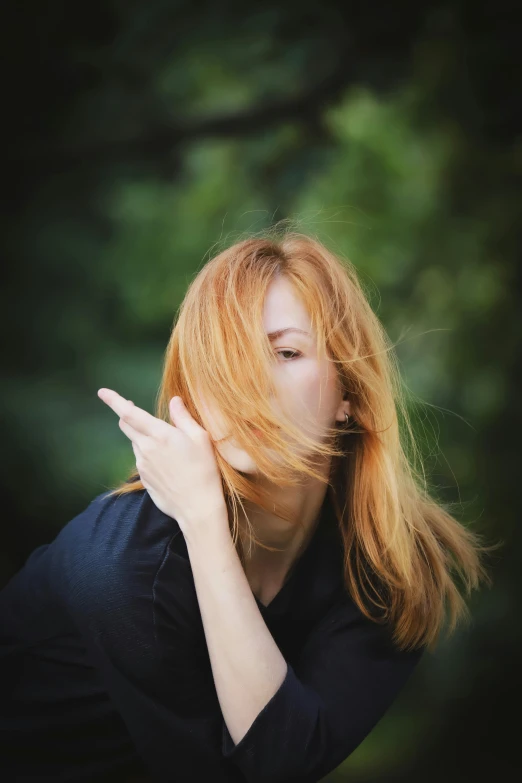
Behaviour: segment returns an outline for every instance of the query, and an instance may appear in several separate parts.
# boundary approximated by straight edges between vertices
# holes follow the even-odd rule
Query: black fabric
[[[392,703],[422,655],[422,649],[407,653],[394,650],[387,630],[364,617],[350,598],[343,584],[341,541],[328,492],[314,536],[279,593],[266,608],[256,597],[258,608],[288,664],[286,679],[235,747],[219,707],[186,544],[177,522],[157,509],[146,490],[115,497],[103,492],[65,526],[51,543],[38,547],[0,594],[0,778],[9,781],[129,781],[141,778],[176,783],[207,779],[216,783],[318,781],[338,765],[356,748]]]

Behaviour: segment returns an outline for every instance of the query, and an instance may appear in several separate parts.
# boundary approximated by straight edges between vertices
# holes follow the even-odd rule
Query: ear
[[[347,395],[345,394],[341,403],[339,406],[336,417],[337,422],[346,423],[346,418],[345,414],[351,415],[351,405],[350,401],[346,399]]]
[[[345,391],[343,395],[343,402],[346,408],[346,411],[350,417],[353,415],[351,396],[349,392]]]

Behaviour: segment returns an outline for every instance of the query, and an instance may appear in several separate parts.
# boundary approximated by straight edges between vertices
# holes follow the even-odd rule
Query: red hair
[[[280,236],[251,237],[232,245],[206,263],[188,287],[167,347],[155,415],[170,423],[169,400],[179,394],[193,417],[208,430],[197,396],[200,392],[219,409],[227,429],[255,460],[262,472],[281,487],[295,484],[297,472],[328,483],[343,539],[346,588],[363,613],[377,622],[392,623],[395,643],[402,649],[436,642],[448,611],[450,634],[461,619],[469,619],[469,610],[458,586],[458,576],[466,596],[483,581],[492,582],[481,560],[483,553],[496,547],[483,546],[479,534],[462,525],[430,495],[409,417],[394,348],[367,300],[353,264],[340,259],[316,239],[293,231]],[[318,445],[284,419],[276,417],[268,401],[277,395],[272,379],[273,350],[263,328],[263,303],[268,286],[277,275],[288,279],[308,311],[317,339],[318,354],[334,361],[356,425],[348,430],[332,429],[326,441]],[[231,533],[243,563],[236,504],[244,498],[273,513],[273,502],[244,475],[232,468],[216,450],[216,458],[222,476],[224,493],[232,513]],[[316,454],[331,458],[331,472],[327,480],[314,469],[313,459],[298,457],[291,443],[285,442],[284,435]],[[285,459],[276,465],[261,450],[245,420],[264,432],[264,445],[275,450]],[[135,469],[111,494],[122,494],[145,489]],[[277,512],[282,519],[291,519],[288,509],[280,506]],[[371,605],[382,612],[378,619],[372,615]]]

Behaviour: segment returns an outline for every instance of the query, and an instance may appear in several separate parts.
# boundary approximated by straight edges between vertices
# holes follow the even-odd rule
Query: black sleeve
[[[238,744],[234,745],[224,720],[222,728],[222,753],[240,768],[249,783],[315,783],[332,771],[355,750],[389,708],[408,679],[422,655],[424,648],[409,652],[399,651],[393,646],[385,629],[365,617],[349,599],[343,599],[322,620],[311,633],[294,666],[289,664],[284,681],[272,698],[258,715]]]
[[[158,642],[158,623],[167,622],[155,612],[156,590],[165,588],[157,582],[157,575],[167,559],[167,547],[163,558],[157,559],[158,544],[156,531],[149,523],[150,498],[133,493],[114,500],[98,497],[84,513],[74,533],[77,539],[69,549],[75,553],[75,562],[68,579],[68,610],[81,635],[116,710],[122,718],[139,754],[153,779],[167,783],[187,783],[195,779],[219,780],[225,765],[220,749],[221,713],[212,721],[207,708],[212,694],[200,665],[192,626],[198,619],[188,600],[191,576],[188,563],[181,558],[167,563],[172,591],[168,598],[168,619],[172,633],[169,648]],[[139,529],[148,540],[136,547],[132,541]]]

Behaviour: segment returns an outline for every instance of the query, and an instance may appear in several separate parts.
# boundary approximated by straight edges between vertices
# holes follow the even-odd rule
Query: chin
[[[232,467],[239,472],[247,474],[258,474],[258,469],[257,464],[251,456],[244,450],[236,446],[223,443],[216,447],[220,454],[228,463]]]

